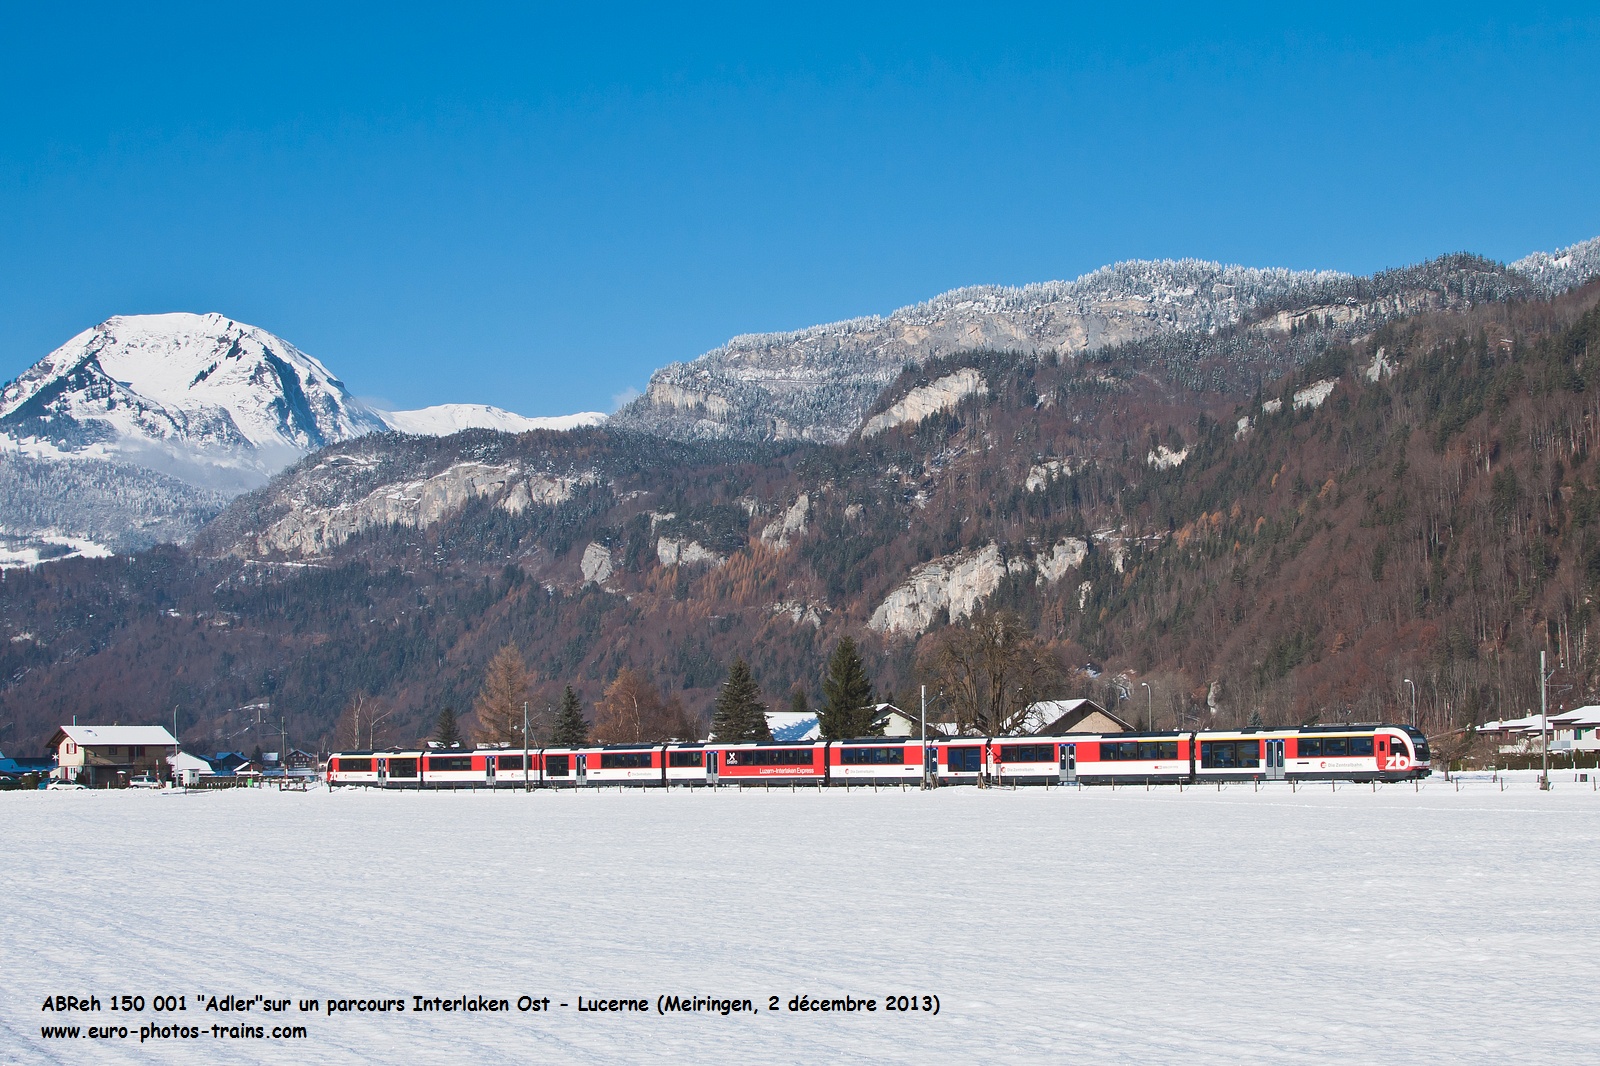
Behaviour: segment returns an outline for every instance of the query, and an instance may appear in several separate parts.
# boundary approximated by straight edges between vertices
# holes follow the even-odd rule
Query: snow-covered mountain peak
[[[519,433],[542,429],[565,430],[602,424],[607,416],[598,412],[583,412],[571,415],[547,417],[528,417],[488,405],[455,403],[438,405],[410,411],[378,412],[379,416],[394,430],[415,435],[444,436],[470,429],[488,429],[511,433]]]
[[[321,362],[265,330],[216,314],[172,313],[112,318],[72,338],[0,391],[0,428],[18,450],[41,455],[121,456],[167,470],[192,483],[260,482],[299,453],[385,428],[383,421],[353,398]]]

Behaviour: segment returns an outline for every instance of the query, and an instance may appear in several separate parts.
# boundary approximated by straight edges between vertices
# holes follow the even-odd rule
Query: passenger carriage
[[[923,746],[918,742],[909,742],[899,739],[872,738],[832,742],[826,749],[829,784],[835,785],[920,783],[923,773]]]
[[[428,789],[479,788],[493,785],[495,749],[472,750],[451,748],[429,750],[421,754],[420,786]]]
[[[827,774],[826,743],[793,744],[770,742],[757,742],[742,744],[713,744],[707,746],[708,772],[720,784],[824,783]]]
[[[383,782],[380,766],[384,753],[363,750],[336,753],[329,758],[326,774],[328,785],[345,785],[380,786]]]
[[[665,749],[664,780],[668,786],[681,785],[705,785],[709,783],[708,764],[715,762],[714,752],[704,744],[668,744]]]
[[[664,784],[664,747],[659,745],[620,745],[588,750],[580,756],[586,761],[586,783],[598,785],[660,786]]]
[[[1080,749],[1078,761],[1078,779],[1086,783],[1176,783],[1190,779],[1194,746],[1193,734],[1184,733],[1149,733],[1130,736],[1118,735],[1100,736],[1090,750]]]

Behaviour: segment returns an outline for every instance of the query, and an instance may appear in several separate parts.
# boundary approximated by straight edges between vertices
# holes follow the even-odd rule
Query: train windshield
[[[1415,752],[1415,761],[1424,762],[1430,761],[1430,756],[1428,742],[1425,735],[1419,730],[1412,727],[1405,727],[1405,731],[1410,739]]]

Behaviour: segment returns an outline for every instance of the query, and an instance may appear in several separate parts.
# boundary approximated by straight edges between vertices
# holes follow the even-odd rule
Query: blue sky
[[[607,408],[664,363],[690,358],[731,336],[887,311],[958,285],[1070,278],[1116,259],[1179,256],[1365,272],[1464,248],[1505,260],[1600,234],[1600,18],[1582,8],[1322,5],[1317,11],[1090,6],[797,5],[791,8],[583,5],[532,7],[270,5],[0,7],[0,379],[10,379],[73,334],[113,314],[213,309],[274,331],[322,359],[358,394],[401,406],[484,401],[532,415]]]

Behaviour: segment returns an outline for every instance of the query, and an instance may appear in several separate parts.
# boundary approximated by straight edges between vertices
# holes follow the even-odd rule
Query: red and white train
[[[1289,729],[1012,737],[874,738],[793,743],[675,743],[574,748],[545,747],[523,751],[503,748],[351,751],[332,754],[327,767],[328,785],[426,789],[471,788],[806,784],[820,786],[919,784],[926,776],[940,784],[1117,784],[1295,780],[1394,781],[1425,777],[1432,771],[1426,736],[1410,726],[1372,725]]]

